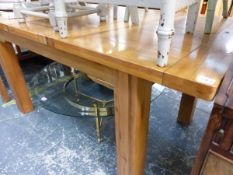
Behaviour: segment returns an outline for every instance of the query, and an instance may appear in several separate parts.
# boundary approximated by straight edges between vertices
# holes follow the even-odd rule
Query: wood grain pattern
[[[197,100],[196,98],[183,93],[181,99],[179,111],[178,115],[177,122],[185,126],[189,124],[191,123],[189,122],[191,122],[196,108],[196,104]]]
[[[16,35],[14,35],[4,31],[0,31],[0,37],[11,42],[13,42],[17,44],[26,48],[30,48],[30,50],[43,56],[68,66],[76,68],[83,72],[107,82],[111,83],[109,84],[114,84],[114,70],[108,68],[108,67],[89,61],[63,51],[61,51],[52,47],[49,47],[38,42],[32,41]]]
[[[233,173],[233,161],[227,159],[219,154],[216,153],[212,151],[209,151],[207,157],[206,163],[205,163],[201,173],[200,175],[232,175]]]
[[[8,102],[10,100],[7,89],[6,88],[0,76],[0,95],[4,103]]]
[[[42,36],[39,34],[34,35],[36,34],[34,33],[30,30],[22,31],[24,30],[18,30],[14,28],[10,28],[8,32],[13,33],[19,36],[24,36],[24,38],[30,39],[30,40],[38,42],[38,43],[47,44],[47,40],[46,37]]]
[[[9,84],[12,89],[17,104],[19,108],[22,113],[27,113],[32,111],[33,110],[33,106],[31,101],[24,77],[20,68],[19,63],[12,46],[11,43],[5,42],[0,42],[0,62],[7,79]]]
[[[222,107],[217,105],[213,108],[209,121],[209,122],[204,135],[201,142],[200,147],[196,156],[194,164],[192,168],[192,170],[191,175],[199,175],[201,168],[205,160],[206,156],[208,152],[209,146],[210,148],[211,141],[214,135],[214,132],[218,126],[221,119],[221,117]]]
[[[46,45],[82,58],[82,59],[97,63],[118,71],[120,71],[149,81],[158,83],[185,93],[189,95],[208,100],[212,100],[216,93],[223,77],[229,65],[229,61],[232,55],[232,48],[228,46],[233,37],[231,33],[233,27],[231,24],[232,18],[224,22],[218,27],[216,24],[213,33],[209,36],[203,35],[203,28],[204,22],[203,18],[199,18],[197,24],[197,28],[194,35],[185,35],[184,30],[185,18],[182,13],[176,15],[176,20],[175,25],[176,33],[173,39],[169,61],[167,68],[161,68],[155,65],[155,60],[157,53],[156,49],[157,45],[156,27],[159,19],[159,11],[149,10],[146,14],[143,9],[139,10],[140,22],[138,26],[133,25],[130,23],[124,23],[124,17],[119,14],[119,19],[114,21],[111,17],[112,12],[106,23],[100,23],[99,18],[95,15],[91,15],[87,17],[75,18],[69,22],[69,28],[70,34],[67,39],[61,39],[58,34],[51,29],[48,21],[41,19],[28,19],[26,24],[18,24],[13,20],[7,20],[0,17],[0,23],[7,32],[13,36],[17,36]],[[119,7],[119,12],[124,11],[124,7]],[[219,23],[218,19],[215,23]],[[213,64],[217,62],[220,64]]]
[[[148,128],[150,105],[151,88],[152,84],[146,81],[121,72],[116,72],[115,83],[115,111],[116,133],[117,155],[118,175],[140,175],[144,174],[144,165],[147,142]]]
[[[8,31],[6,30],[8,29],[7,25],[3,24],[0,24],[0,30]]]

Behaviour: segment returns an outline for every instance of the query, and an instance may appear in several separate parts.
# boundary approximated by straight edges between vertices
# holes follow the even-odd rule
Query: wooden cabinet
[[[225,76],[225,77],[219,90],[218,94],[216,98],[214,107],[211,114],[208,125],[203,138],[198,152],[196,158],[192,171],[191,175],[233,175],[233,63]]]
[[[220,154],[217,153],[211,150],[208,151],[208,152],[200,174],[203,175],[233,175],[233,162],[232,160],[225,157]]]

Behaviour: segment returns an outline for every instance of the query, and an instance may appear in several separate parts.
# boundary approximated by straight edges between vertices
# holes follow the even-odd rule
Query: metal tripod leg
[[[102,142],[103,138],[102,137],[101,129],[102,123],[102,119],[99,114],[99,111],[97,105],[94,105],[94,106],[96,109],[96,128],[97,138],[99,143]]]
[[[78,95],[79,93],[79,92],[78,88],[79,90],[77,80],[75,77],[73,82],[74,82],[75,95]]]

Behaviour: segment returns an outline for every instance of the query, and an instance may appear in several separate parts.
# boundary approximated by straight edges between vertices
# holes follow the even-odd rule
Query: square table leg
[[[185,126],[189,124],[192,120],[195,110],[196,106],[196,101],[198,100],[194,97],[183,93],[182,96],[180,104],[180,107],[178,115],[177,122],[178,122],[183,125]]]
[[[117,156],[117,167],[118,175],[140,175],[144,174],[144,166],[145,158],[147,143],[148,127],[150,107],[151,91],[152,83],[149,82],[122,72],[117,72],[115,76],[115,87],[114,91],[115,95],[115,114],[116,134]]]
[[[0,45],[0,63],[6,76],[8,82],[11,88],[13,93],[16,100],[16,103],[18,107],[22,113],[27,113],[32,111],[33,109],[32,101],[31,101],[24,77],[21,69],[19,63],[17,56],[16,56],[13,48],[11,43],[7,42],[2,42],[1,40]]]

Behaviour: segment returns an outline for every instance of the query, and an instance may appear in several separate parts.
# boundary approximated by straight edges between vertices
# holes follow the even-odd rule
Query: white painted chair
[[[21,2],[21,0],[18,0],[14,5],[14,11],[15,17],[20,23],[24,23],[25,21],[26,16],[33,16],[40,17],[48,19],[51,25],[54,29],[55,31],[59,31],[60,37],[64,38],[68,36],[68,30],[67,21],[69,17],[76,17],[88,15],[93,14],[95,13],[99,15],[101,21],[105,20],[106,18],[106,5],[101,4],[96,7],[96,8],[85,6],[84,2],[80,4],[78,0],[42,0],[35,2],[28,2],[30,3]]]
[[[215,13],[217,2],[219,0],[208,0],[207,14],[206,19],[205,28],[205,32],[206,34],[210,34],[212,29],[212,27],[214,20]],[[228,0],[222,0],[223,4],[223,10],[222,15],[225,19],[226,18],[229,16],[228,11]]]
[[[168,55],[170,51],[170,47],[173,35],[175,31],[174,29],[175,13],[179,10],[187,7],[189,8],[186,26],[186,32],[193,33],[198,15],[200,3],[200,0],[80,0],[83,2],[97,3],[100,4],[97,8],[81,7],[77,3],[78,0],[41,0],[42,4],[41,6],[32,8],[27,8],[25,3],[22,3],[18,0],[19,2],[15,4],[15,8],[14,9],[15,15],[19,20],[19,22],[25,22],[25,15],[40,16],[48,19],[55,30],[59,30],[60,35],[64,38],[68,36],[67,23],[67,19],[68,17],[88,15],[88,14],[97,13],[103,20],[106,16],[106,4],[115,4],[114,13],[114,18],[116,18],[117,10],[116,5],[123,5],[127,6],[125,18],[126,22],[130,15],[133,23],[138,24],[139,20],[137,12],[137,7],[139,6],[144,7],[159,8],[161,12],[161,16],[159,24],[157,31],[158,39],[158,48],[157,65],[164,68],[168,63]],[[76,9],[78,8],[82,10],[78,12],[67,12],[67,6],[71,9]],[[41,10],[47,10],[50,12],[48,14],[41,12]],[[85,12],[83,9],[87,9]]]
[[[139,21],[137,10],[137,6],[156,8],[160,9],[161,16],[159,25],[157,30],[158,40],[158,52],[157,61],[156,61],[158,66],[163,67],[168,64],[168,55],[170,51],[170,47],[173,35],[175,31],[174,28],[175,15],[176,11],[180,10],[187,7],[189,8],[188,13],[186,25],[186,33],[193,33],[195,28],[199,10],[201,0],[142,0],[105,0],[82,0],[86,2],[104,3],[108,3],[118,5],[123,5],[127,6],[125,16],[125,21],[128,21],[130,16],[133,23],[138,25]],[[117,11],[115,6],[114,11],[114,15],[116,18],[116,13]]]
[[[130,14],[132,14],[131,16],[131,20],[133,24],[138,24],[139,22],[138,12],[136,7],[134,6],[127,6],[125,12],[124,20],[125,22],[129,22]],[[117,11],[118,13],[117,9],[117,5],[114,5],[114,19],[117,19]],[[144,10],[145,8],[145,12],[148,12],[148,8],[145,7]]]

